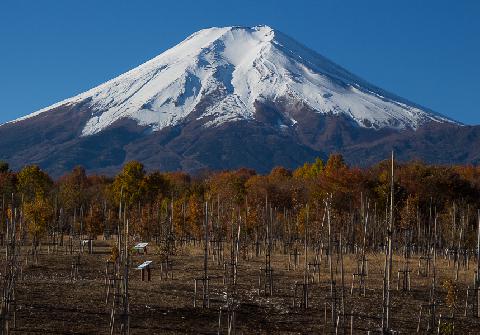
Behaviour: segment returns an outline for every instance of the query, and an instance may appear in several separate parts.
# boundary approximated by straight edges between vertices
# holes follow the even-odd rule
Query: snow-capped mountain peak
[[[249,27],[229,27],[204,29],[193,34],[179,44],[149,61],[118,77],[75,97],[60,102],[16,121],[32,117],[60,106],[88,102],[92,113],[82,132],[83,137],[101,132],[122,118],[134,119],[138,124],[157,130],[178,124],[193,116],[198,120],[205,119],[205,126],[215,126],[226,122],[256,119],[256,102],[267,101],[272,103],[289,100],[301,102],[317,113],[345,114],[361,127],[407,129],[415,129],[426,122],[454,122],[381,90],[371,85],[285,35],[267,26]],[[286,115],[291,121],[295,124],[294,116]]]

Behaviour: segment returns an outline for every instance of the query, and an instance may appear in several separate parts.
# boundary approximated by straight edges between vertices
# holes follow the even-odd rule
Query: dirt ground
[[[71,281],[70,274],[73,256],[61,250],[56,253],[48,253],[46,247],[42,247],[37,265],[23,263],[23,278],[18,279],[16,293],[16,326],[11,332],[21,334],[109,334],[110,306],[105,304],[105,264],[112,241],[94,241],[94,254],[83,253],[80,258],[79,277],[77,281]],[[130,334],[227,334],[225,313],[219,333],[219,308],[225,305],[224,296],[226,290],[221,278],[211,280],[211,294],[210,309],[193,308],[194,278],[202,277],[203,259],[201,248],[178,248],[173,259],[173,279],[160,280],[158,267],[160,256],[153,245],[147,255],[132,255],[132,264],[137,265],[146,260],[153,260],[152,282],[141,281],[140,271],[132,269],[130,273]],[[264,255],[247,260],[240,259],[238,266],[238,288],[239,302],[235,327],[236,334],[311,334],[336,333],[330,318],[330,309],[325,325],[325,306],[329,292],[329,276],[327,264],[324,257],[321,267],[320,283],[311,284],[309,288],[310,307],[306,310],[291,307],[294,281],[303,281],[303,264],[296,270],[287,271],[288,257],[277,250],[272,257],[272,266],[274,270],[274,295],[268,297],[257,294],[259,269],[264,263]],[[351,296],[350,287],[356,266],[353,256],[345,256],[345,328],[340,314],[338,334],[349,333],[352,320],[354,334],[380,333],[382,307],[382,285],[384,256],[380,254],[368,254],[369,266],[366,295],[362,296],[357,288]],[[417,274],[418,258],[414,256],[412,263],[411,292],[396,291],[397,270],[402,262],[401,257],[395,257],[391,295],[392,303],[391,319],[392,328],[402,334],[416,333],[420,305],[427,303],[432,279]],[[466,288],[473,283],[474,265],[472,261],[469,270],[460,269],[457,285],[457,304],[454,321],[456,334],[480,334],[480,319],[474,318],[470,307],[464,317]],[[445,304],[446,293],[442,286],[443,281],[454,278],[454,268],[442,257],[438,257],[438,302],[437,315],[450,316],[452,311]],[[222,276],[224,265],[218,265],[209,258],[210,276]],[[424,309],[420,333],[426,333],[427,317]],[[340,269],[336,277],[338,298],[341,290]]]

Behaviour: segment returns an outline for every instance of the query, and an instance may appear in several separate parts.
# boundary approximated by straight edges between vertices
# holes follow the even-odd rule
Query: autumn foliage
[[[0,194],[2,198],[0,220],[7,219],[7,210],[13,206],[21,208],[31,237],[37,239],[52,233],[82,233],[93,238],[106,230],[115,231],[121,218],[117,217],[121,205],[134,233],[144,238],[165,234],[166,230],[178,238],[202,238],[206,210],[217,234],[230,234],[232,224],[242,224],[244,234],[254,236],[260,232],[267,219],[278,222],[277,233],[302,234],[307,218],[312,226],[321,225],[325,200],[328,199],[336,226],[346,231],[353,220],[357,220],[362,206],[368,206],[381,219],[389,203],[391,167],[388,160],[366,169],[347,166],[341,155],[334,154],[325,162],[319,158],[292,171],[281,167],[275,167],[268,175],[260,175],[249,169],[215,172],[194,176],[179,172],[168,173],[148,172],[140,162],[128,162],[115,178],[87,174],[81,166],[55,181],[37,166],[28,166],[17,172],[11,171],[6,163],[0,164]],[[439,166],[414,161],[395,165],[395,229],[419,227],[419,231],[431,231],[434,215],[439,219],[440,232],[445,231],[445,243],[450,222],[455,218],[465,221],[466,242],[474,244],[476,210],[480,205],[480,168],[473,166]]]

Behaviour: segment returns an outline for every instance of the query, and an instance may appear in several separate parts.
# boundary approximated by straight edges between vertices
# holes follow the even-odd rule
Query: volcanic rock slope
[[[205,169],[227,169],[250,167],[264,173],[277,165],[293,168],[318,156],[325,158],[331,152],[342,152],[350,163],[361,165],[371,164],[386,157],[393,148],[402,159],[420,158],[430,162],[445,163],[478,162],[477,146],[480,133],[476,127],[467,127],[372,85],[283,34],[267,26],[250,27],[230,27],[205,29],[193,34],[176,46],[128,72],[86,92],[0,126],[0,159],[9,161],[14,169],[27,164],[37,164],[54,175],[60,175],[76,165],[84,165],[90,172],[114,173],[127,161],[134,159],[142,161],[148,169],[198,171]]]

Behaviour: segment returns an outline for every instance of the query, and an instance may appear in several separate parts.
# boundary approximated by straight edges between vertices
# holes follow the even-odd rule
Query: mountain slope
[[[278,164],[294,167],[317,156],[324,157],[334,150],[356,157],[351,161],[363,163],[380,159],[378,147],[391,148],[390,142],[405,138],[412,144],[405,150],[405,157],[422,157],[415,144],[424,129],[435,132],[439,129],[463,129],[458,123],[373,86],[285,35],[267,26],[211,28],[195,33],[176,46],[134,69],[91,90],[24,117],[0,126],[0,159],[8,159],[14,167],[35,163],[58,175],[79,163],[94,171],[113,173],[127,160],[140,159],[153,169],[197,171],[206,168],[220,169],[247,166],[265,171]],[[372,146],[376,146],[377,150],[361,157]]]
[[[233,27],[205,29],[194,34],[178,45],[144,64],[108,82],[77,96],[32,114],[28,118],[62,105],[71,105],[87,101],[93,113],[81,133],[85,136],[95,134],[105,129],[121,118],[132,118],[140,124],[156,130],[179,124],[201,106],[201,101],[209,99],[208,106],[202,108],[199,118],[209,119],[205,125],[216,125],[229,121],[255,119],[255,101],[275,101],[281,98],[303,102],[318,113],[346,114],[360,126],[377,128],[388,127],[400,129],[415,128],[429,121],[444,122],[448,120],[391,95],[365,82],[321,56],[297,43],[283,34],[265,26],[251,28]],[[290,123],[294,125],[296,120],[290,118]]]

